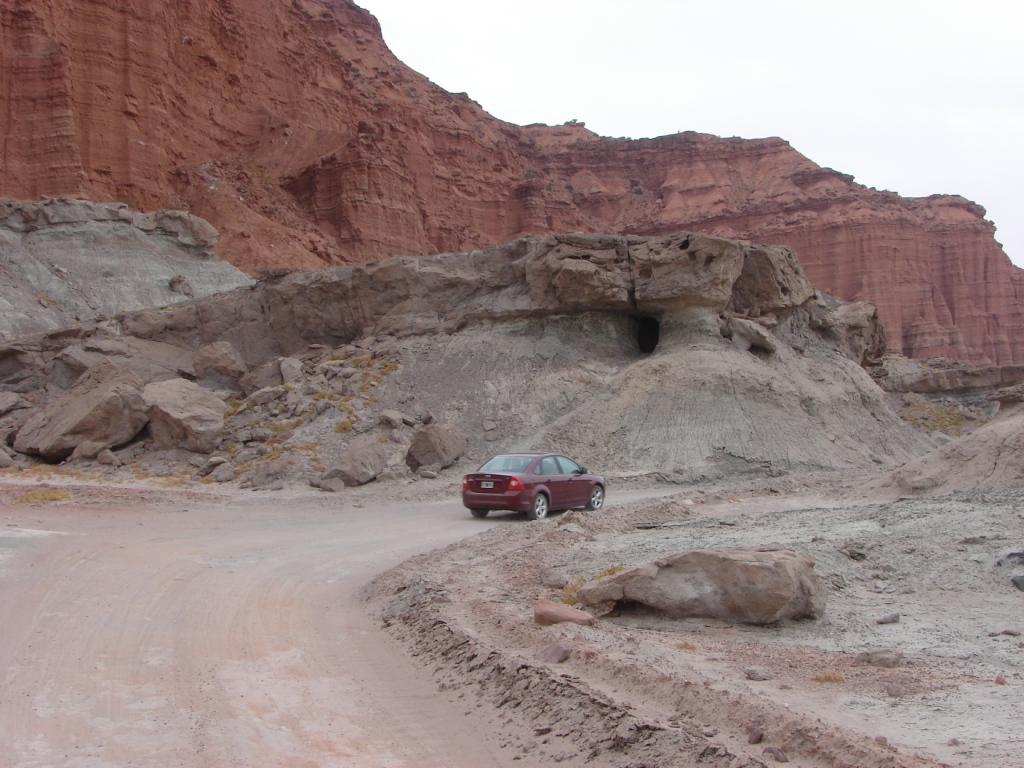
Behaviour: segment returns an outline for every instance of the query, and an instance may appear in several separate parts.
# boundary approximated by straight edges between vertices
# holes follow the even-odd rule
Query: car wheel
[[[489,513],[489,510],[483,509],[470,509],[471,515],[475,518],[482,519],[487,517]]]
[[[598,510],[602,508],[605,500],[605,493],[603,487],[599,485],[595,485],[591,492],[588,502],[587,507],[588,510]]]
[[[547,496],[540,492],[535,498],[531,510],[527,513],[527,517],[531,520],[537,520],[546,518],[549,511],[549,502]]]

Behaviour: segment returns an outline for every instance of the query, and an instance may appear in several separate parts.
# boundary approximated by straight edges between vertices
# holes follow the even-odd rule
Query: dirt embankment
[[[1024,534],[1020,490],[897,502],[861,496],[856,482],[839,483],[818,477],[717,488],[597,513],[572,513],[545,524],[509,524],[409,562],[374,583],[370,601],[386,626],[434,670],[442,687],[463,690],[476,709],[494,708],[493,724],[528,723],[536,729],[534,738],[508,740],[527,762],[544,763],[565,758],[573,745],[600,765],[771,765],[781,754],[796,765],[864,767],[940,765],[1007,766],[1015,759],[1024,665],[1021,661],[1020,591],[1010,582],[1015,561],[1004,559]],[[595,627],[534,625],[530,608],[537,598],[572,601],[581,580],[690,548],[751,546],[778,544],[812,554],[830,592],[824,619],[757,628],[706,620],[669,620],[629,610],[601,619]],[[889,667],[870,664],[860,654],[882,648]]]

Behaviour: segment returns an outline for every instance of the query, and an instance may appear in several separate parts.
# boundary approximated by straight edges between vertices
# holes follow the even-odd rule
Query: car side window
[[[562,473],[567,474],[572,474],[580,471],[580,466],[575,462],[563,456],[558,456],[557,460],[561,468]]]
[[[557,475],[562,473],[560,468],[554,457],[549,456],[542,459],[537,468],[536,474],[543,475]]]

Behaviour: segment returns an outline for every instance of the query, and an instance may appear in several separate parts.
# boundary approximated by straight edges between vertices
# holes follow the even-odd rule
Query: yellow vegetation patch
[[[695,652],[697,649],[696,645],[691,642],[684,641],[676,644],[677,649],[689,652]]]
[[[826,683],[839,684],[847,682],[843,674],[836,672],[823,672],[815,675],[812,679],[813,682],[820,683]]]
[[[335,431],[339,433],[346,433],[351,431],[353,427],[352,421],[346,418],[338,421],[335,427]]]
[[[579,591],[586,582],[585,578],[581,576],[577,576],[572,578],[562,589],[562,602],[569,605],[575,605],[579,603]]]
[[[16,504],[28,504],[54,502],[65,501],[71,499],[71,494],[65,490],[53,488],[38,488],[27,492],[18,497],[15,501]]]

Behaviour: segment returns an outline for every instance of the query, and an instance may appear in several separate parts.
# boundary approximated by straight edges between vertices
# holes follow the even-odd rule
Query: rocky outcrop
[[[106,204],[67,199],[52,199],[37,203],[0,199],[0,339],[63,327],[78,322],[152,306],[160,306],[249,284],[252,280],[212,253],[217,232],[205,221],[185,212],[164,210],[143,214],[122,204]]]
[[[370,264],[329,269],[316,273],[297,273],[247,289],[179,305],[122,315],[118,319],[124,333],[187,347],[203,346],[193,363],[200,378],[209,366],[204,359],[216,350],[227,378],[237,378],[245,365],[254,366],[314,344],[334,346],[367,335],[389,334],[403,336],[453,330],[481,320],[498,321],[592,311],[645,316],[659,322],[661,343],[685,336],[695,324],[717,328],[717,315],[741,306],[751,318],[770,308],[768,319],[777,326],[793,319],[795,311],[812,307],[820,325],[834,313],[817,299],[796,258],[786,248],[775,249],[782,271],[778,280],[788,289],[754,306],[750,275],[743,275],[747,259],[764,260],[765,247],[692,233],[676,233],[657,237],[594,235],[553,235],[524,238],[478,251],[419,258],[396,258]],[[228,352],[225,343],[239,352],[239,359]]]
[[[185,205],[221,230],[220,253],[247,271],[314,268],[327,264],[468,249],[505,241],[526,233],[561,231],[663,232],[686,229],[789,245],[798,251],[815,286],[849,300],[869,300],[877,305],[893,350],[920,357],[944,355],[993,364],[1024,363],[1024,274],[1007,260],[981,207],[951,194],[909,199],[856,184],[851,176],[818,166],[781,139],[725,139],[690,132],[636,141],[598,137],[580,124],[518,127],[492,118],[464,94],[448,94],[398,61],[385,46],[375,19],[353,3],[275,0],[240,10],[238,3],[201,0],[186,7],[149,0],[98,3],[84,16],[72,0],[41,0],[0,6],[0,60],[7,104],[0,116],[0,193],[29,199],[58,194],[125,200],[140,209]]]
[[[210,453],[217,447],[224,425],[225,402],[193,382],[178,378],[149,384],[142,391],[147,410],[150,434],[155,444],[161,448],[178,448],[201,453]]]
[[[945,393],[958,393],[1012,386],[1024,382],[1024,365],[1008,366],[976,366],[962,361],[945,358],[917,360],[890,354],[883,357],[868,370],[883,389],[891,392],[928,394]]]
[[[817,618],[823,614],[827,592],[821,580],[814,572],[814,561],[809,557],[790,550],[777,549],[694,550],[675,555],[585,584],[579,591],[579,598],[584,604],[598,607],[606,611],[621,603],[640,605],[673,618],[712,618],[750,624],[767,624],[788,619]]]
[[[103,448],[117,447],[126,443],[136,436],[147,422],[146,406],[142,396],[142,382],[134,373],[104,360],[99,362],[83,375],[68,392],[34,413],[20,429],[14,443],[15,449],[20,452],[39,456],[49,461],[59,461],[68,457],[82,443],[92,443],[98,452]]]
[[[931,440],[900,421],[861,365],[864,350],[851,342],[838,315],[843,304],[813,291],[792,253],[734,241],[689,233],[653,237],[593,235],[531,237],[476,252],[405,258],[266,280],[255,287],[20,340],[0,349],[0,387],[28,404],[0,417],[0,438],[17,430],[33,407],[44,406],[63,391],[52,377],[57,361],[75,361],[86,377],[95,365],[146,360],[157,380],[195,378],[201,388],[234,391],[221,443],[244,487],[277,487],[296,474],[339,488],[346,484],[335,460],[365,440],[388,455],[350,478],[428,476],[464,455],[527,447],[569,452],[588,465],[683,482],[745,474],[775,474],[801,469],[871,468],[910,459],[930,447]]]

